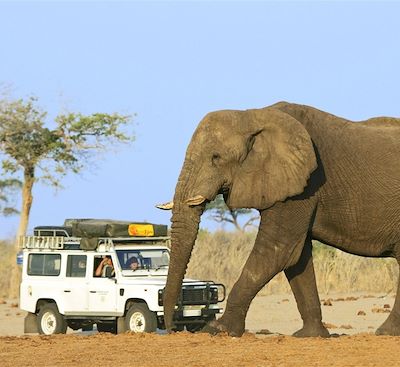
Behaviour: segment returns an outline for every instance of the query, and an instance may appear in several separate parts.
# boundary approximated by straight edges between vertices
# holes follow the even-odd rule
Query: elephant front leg
[[[278,203],[273,208],[261,213],[261,219],[259,231],[253,248],[238,280],[233,287],[228,298],[225,312],[221,318],[206,325],[203,331],[211,333],[225,332],[233,336],[240,336],[244,333],[246,315],[251,302],[258,292],[279,272],[297,263],[301,255],[312,217],[313,208],[310,203],[291,201],[284,203]]]
[[[248,309],[252,300],[261,288],[282,269],[279,265],[279,261],[274,261],[272,266],[267,265],[267,259],[277,259],[277,255],[274,246],[266,246],[264,241],[257,239],[254,247],[250,255],[238,280],[233,287],[228,297],[225,311],[223,315],[219,320],[213,321],[206,325],[202,331],[214,334],[221,332],[226,332],[231,336],[240,336],[244,333],[245,327],[245,320]],[[259,233],[258,238],[263,236]]]
[[[389,316],[385,321],[376,331],[376,335],[383,335],[400,336],[400,278],[398,281],[398,287],[394,305],[392,310]],[[397,260],[400,265],[400,260],[397,258]]]
[[[296,300],[297,306],[303,321],[303,328],[294,333],[293,336],[300,337],[314,337],[318,336],[323,337],[329,337],[330,335],[328,331],[322,323],[322,317],[319,296],[317,290],[314,270],[312,258],[312,247],[310,238],[308,236],[300,258],[297,264],[286,269],[285,274],[289,282]]]

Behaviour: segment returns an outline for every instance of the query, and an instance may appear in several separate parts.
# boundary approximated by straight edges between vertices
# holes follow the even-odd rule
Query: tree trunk
[[[16,260],[17,255],[20,250],[19,245],[19,240],[20,236],[26,235],[27,227],[28,227],[29,217],[33,199],[32,192],[34,181],[34,167],[25,167],[24,172],[24,177],[22,189],[22,206],[19,225],[17,233],[16,240],[14,248],[14,255],[12,264],[11,269],[10,284],[8,293],[10,298],[19,298],[19,291],[21,280],[21,265],[17,265]]]

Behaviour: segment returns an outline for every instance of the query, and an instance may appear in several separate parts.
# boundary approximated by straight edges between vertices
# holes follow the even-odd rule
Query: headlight
[[[217,303],[218,301],[218,289],[216,288],[210,288],[210,301],[214,303]]]
[[[163,289],[159,289],[158,292],[158,304],[159,306],[163,306]]]

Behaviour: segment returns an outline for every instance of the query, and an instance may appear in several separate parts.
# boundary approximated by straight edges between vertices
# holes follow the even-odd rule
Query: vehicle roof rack
[[[72,231],[72,227],[64,226],[35,226],[33,230],[33,234],[37,236],[41,235],[44,236],[48,236],[52,235],[49,233],[55,233],[58,237],[58,235],[63,236],[65,233],[65,236],[69,237],[73,236]]]
[[[59,236],[21,236],[19,239],[19,247],[27,249],[62,249],[71,248],[72,245],[79,245],[80,241],[80,238]]]
[[[26,249],[80,249],[81,237],[49,236],[40,236],[34,235],[32,236],[21,236],[19,240],[19,248]],[[104,244],[108,247],[111,247],[113,243],[121,243],[125,242],[129,243],[136,242],[154,242],[163,241],[167,242],[170,240],[168,236],[161,236],[157,237],[98,237],[98,245]]]

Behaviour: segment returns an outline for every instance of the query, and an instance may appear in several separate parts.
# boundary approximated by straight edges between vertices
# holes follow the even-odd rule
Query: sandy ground
[[[127,334],[115,335],[94,332],[86,333],[69,331],[67,335],[47,336],[23,335],[23,320],[25,313],[19,310],[15,301],[0,301],[0,366],[91,366],[108,361],[113,365],[124,366],[328,366],[400,366],[400,337],[378,337],[372,334],[375,330],[386,318],[394,303],[393,295],[352,294],[321,296],[323,319],[331,333],[337,336],[328,339],[314,338],[299,339],[288,336],[301,327],[301,321],[293,297],[289,295],[262,296],[255,298],[250,308],[246,322],[247,333],[241,338],[233,338],[225,335],[211,336],[203,334],[177,333],[173,335],[154,334],[140,335]]]

